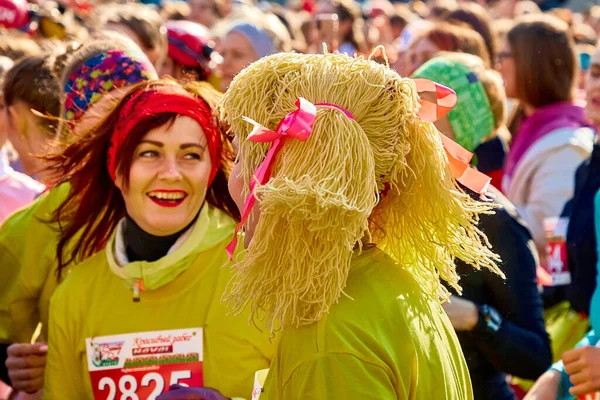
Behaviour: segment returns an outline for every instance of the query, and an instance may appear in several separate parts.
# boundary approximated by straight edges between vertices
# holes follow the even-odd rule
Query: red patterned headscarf
[[[129,98],[119,114],[119,119],[112,135],[107,156],[107,165],[109,173],[112,179],[116,181],[117,156],[121,147],[130,131],[143,120],[154,115],[166,113],[173,113],[190,117],[199,123],[202,128],[207,140],[212,166],[209,182],[209,187],[212,183],[221,164],[221,149],[222,145],[218,127],[211,111],[207,104],[198,97],[177,86],[164,85],[146,88],[138,91]]]

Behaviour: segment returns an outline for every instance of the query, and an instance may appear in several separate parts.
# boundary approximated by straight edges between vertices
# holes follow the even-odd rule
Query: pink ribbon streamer
[[[270,179],[274,163],[279,152],[282,148],[288,138],[297,139],[303,141],[307,140],[310,136],[316,119],[316,106],[326,106],[335,108],[343,112],[348,117],[354,120],[353,114],[339,106],[327,103],[318,103],[314,104],[302,98],[296,99],[296,110],[286,115],[278,125],[275,131],[269,130],[257,122],[247,117],[242,117],[243,120],[254,125],[254,130],[248,135],[248,140],[261,143],[272,142],[271,146],[265,158],[256,171],[254,178],[250,183],[250,191],[243,208],[240,222],[235,229],[233,240],[226,248],[230,261],[233,257],[234,252],[237,245],[237,238],[239,232],[247,220],[256,201],[255,190],[257,184],[263,185]]]
[[[473,156],[474,155],[441,133],[442,141],[454,178],[463,185],[483,197],[488,190],[491,180],[488,176],[470,167],[470,163]],[[434,122],[440,119],[450,112],[457,102],[457,94],[451,89],[426,79],[414,79],[417,90],[420,94],[429,92],[435,94],[436,99],[435,103],[420,96],[419,103],[422,105],[417,115],[423,120],[429,122]]]

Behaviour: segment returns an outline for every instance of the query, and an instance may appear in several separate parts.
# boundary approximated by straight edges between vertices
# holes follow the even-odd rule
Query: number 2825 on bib
[[[203,387],[203,334],[201,327],[176,330],[145,332],[90,338],[86,339],[87,362],[95,400],[155,400],[159,395],[168,391],[169,386],[175,384],[197,387]]]

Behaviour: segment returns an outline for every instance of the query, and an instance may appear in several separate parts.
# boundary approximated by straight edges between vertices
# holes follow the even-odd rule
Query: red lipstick
[[[187,192],[180,190],[175,190],[159,189],[148,192],[147,195],[154,203],[162,207],[173,208],[179,206],[188,196]]]

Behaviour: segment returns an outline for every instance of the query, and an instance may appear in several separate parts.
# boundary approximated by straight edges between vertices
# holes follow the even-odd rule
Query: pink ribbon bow
[[[255,127],[248,137],[248,140],[255,142],[272,142],[271,146],[265,158],[256,171],[254,178],[250,183],[250,192],[242,210],[241,220],[235,229],[233,241],[226,248],[230,260],[232,259],[237,243],[237,239],[238,233],[246,222],[255,203],[256,199],[254,192],[257,184],[263,185],[270,179],[274,163],[279,152],[282,148],[287,138],[292,138],[304,141],[310,137],[316,118],[316,106],[328,106],[341,110],[349,118],[354,119],[351,113],[341,107],[327,103],[318,103],[314,104],[302,98],[296,100],[296,110],[286,115],[278,125],[275,131],[270,130],[250,118],[242,117],[243,120],[250,123]]]
[[[452,173],[456,180],[466,187],[483,197],[487,191],[491,181],[489,177],[482,173],[470,167],[473,154],[465,149],[457,143],[441,134],[442,141],[446,154],[448,158]],[[420,96],[419,103],[422,105],[417,115],[423,120],[429,122],[434,122],[440,119],[450,112],[452,108],[456,105],[457,99],[456,93],[451,89],[426,79],[414,79],[417,90],[420,94],[429,92],[435,94],[436,99],[435,103]]]

